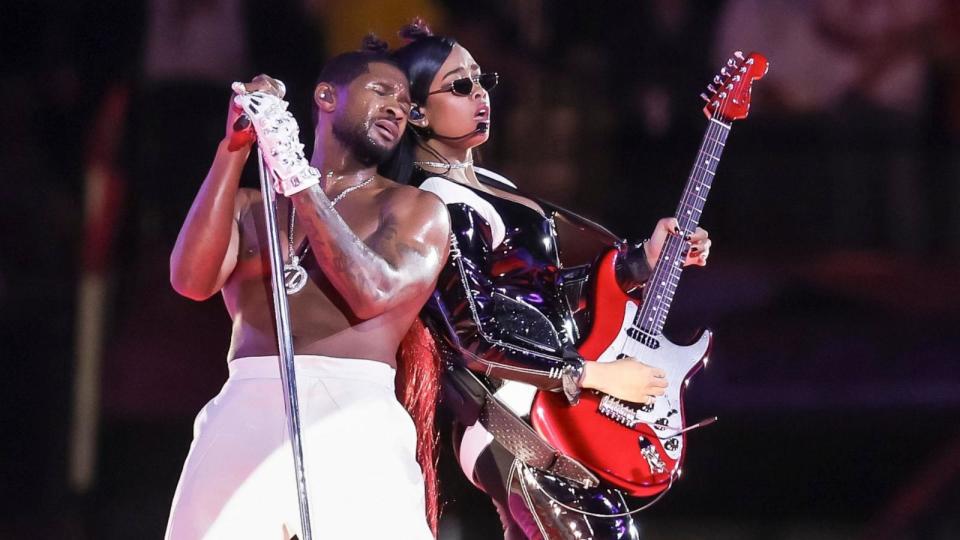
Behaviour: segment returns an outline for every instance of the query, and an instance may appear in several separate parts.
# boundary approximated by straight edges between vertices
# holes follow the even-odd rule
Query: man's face
[[[406,127],[410,102],[407,79],[401,71],[392,65],[377,62],[369,64],[367,72],[354,79],[344,91],[339,93],[342,105],[338,109],[333,121],[333,134],[354,156],[357,160],[366,165],[374,165],[383,162],[399,143]]]

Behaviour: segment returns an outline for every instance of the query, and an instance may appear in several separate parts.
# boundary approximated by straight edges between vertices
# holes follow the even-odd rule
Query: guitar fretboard
[[[711,118],[675,214],[680,228],[680,236],[669,235],[651,276],[646,286],[643,302],[634,321],[634,325],[651,336],[659,335],[663,330],[683,268],[687,243],[683,240],[684,235],[693,233],[698,225],[704,207],[730,130],[730,126]]]

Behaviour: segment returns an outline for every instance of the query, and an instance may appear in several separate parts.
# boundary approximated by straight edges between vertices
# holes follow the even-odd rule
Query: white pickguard
[[[693,344],[686,346],[679,346],[669,341],[661,334],[652,337],[659,343],[659,347],[655,349],[636,340],[628,335],[638,308],[636,304],[629,302],[625,304],[625,310],[620,329],[616,338],[596,361],[609,362],[616,360],[621,353],[633,357],[648,365],[662,369],[666,372],[668,384],[665,395],[656,399],[651,410],[639,410],[634,406],[629,407],[635,411],[635,419],[643,423],[664,425],[663,429],[656,429],[663,442],[685,427],[680,404],[680,394],[687,382],[688,375],[701,361],[706,362],[705,355],[710,344],[711,334],[708,330]],[[665,451],[671,459],[679,459],[682,451],[682,438],[677,437],[675,445],[665,445]]]
[[[679,346],[667,340],[662,334],[655,337],[661,346],[654,350],[627,335],[639,306],[629,301],[625,306],[621,327],[616,338],[596,361],[611,362],[621,354],[631,356],[648,365],[663,369],[667,374],[668,387],[664,396],[657,398],[651,411],[637,410],[636,406],[624,403],[633,411],[637,420],[651,425],[659,423],[665,427],[657,430],[663,442],[667,441],[671,435],[686,427],[680,405],[680,392],[687,383],[687,376],[699,362],[708,360],[704,357],[710,342],[711,334],[708,330],[693,345]],[[529,384],[507,380],[493,395],[521,418],[528,418],[537,389]],[[682,451],[682,438],[676,438],[676,446],[665,445],[666,454],[674,460],[679,459]]]

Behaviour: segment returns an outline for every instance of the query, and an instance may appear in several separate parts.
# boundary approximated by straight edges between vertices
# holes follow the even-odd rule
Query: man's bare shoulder
[[[415,187],[398,183],[388,179],[384,179],[384,189],[381,195],[383,203],[392,211],[407,217],[421,216],[425,219],[447,218],[448,214],[445,205],[439,197],[432,193]]]

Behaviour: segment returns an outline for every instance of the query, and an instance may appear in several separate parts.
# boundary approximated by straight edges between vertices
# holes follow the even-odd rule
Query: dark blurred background
[[[500,72],[502,84],[493,93],[493,136],[482,152],[484,163],[532,192],[595,218],[626,237],[646,238],[657,218],[672,214],[705,126],[698,94],[734,49],[762,51],[772,62],[768,76],[755,85],[751,117],[735,125],[702,223],[715,241],[709,267],[686,272],[667,332],[678,341],[705,325],[717,334],[711,362],[687,392],[690,418],[719,415],[720,423],[691,435],[683,479],[663,501],[639,517],[648,539],[960,539],[960,283],[960,2],[949,0],[609,0],[589,2],[426,0],[93,0],[70,2],[7,0],[0,16],[0,169],[5,190],[0,227],[0,352],[7,374],[0,378],[0,538],[161,539],[172,494],[189,445],[193,417],[225,380],[229,322],[219,298],[197,304],[177,296],[168,284],[167,261],[173,241],[222,135],[230,82],[265,72],[284,80],[307,137],[312,83],[327,55],[355,48],[368,29],[394,40],[399,24],[420,13],[440,32],[458,37],[485,69]],[[500,527],[490,504],[467,485],[447,455],[441,464],[446,507],[442,539],[496,538]]]

